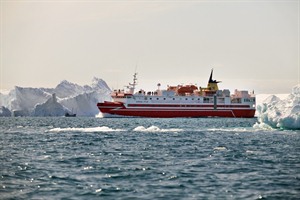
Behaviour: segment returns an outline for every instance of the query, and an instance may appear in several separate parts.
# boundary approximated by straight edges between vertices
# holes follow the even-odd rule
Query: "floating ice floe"
[[[267,98],[263,103],[257,106],[257,114],[259,123],[254,124],[255,129],[256,127],[268,129],[269,128],[293,129],[300,129],[300,83],[292,89],[292,93],[287,96],[286,98],[282,99],[278,98],[276,95],[272,95]]]
[[[228,148],[221,146],[217,146],[219,147],[216,147],[212,150],[222,151],[226,151],[227,149]]]
[[[97,132],[112,132],[125,131],[122,129],[115,129],[104,126],[100,126],[102,127],[97,127],[81,128],[71,128],[73,127],[67,128],[54,128],[47,131],[48,132],[78,132],[92,133]]]
[[[159,127],[155,126],[151,126],[147,128],[146,128],[143,126],[139,126],[133,129],[135,130],[132,131],[141,132],[179,132],[184,130],[180,129],[176,129],[174,128],[166,129],[160,129]]]

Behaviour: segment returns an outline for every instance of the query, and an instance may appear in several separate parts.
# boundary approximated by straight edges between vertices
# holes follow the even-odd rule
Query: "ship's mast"
[[[129,92],[132,94],[134,94],[135,87],[137,84],[137,73],[135,72],[133,76],[133,83],[129,83],[130,87],[129,88]]]

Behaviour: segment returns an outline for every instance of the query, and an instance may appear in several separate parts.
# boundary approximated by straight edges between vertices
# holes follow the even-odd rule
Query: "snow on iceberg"
[[[257,127],[261,127],[267,125],[273,128],[292,129],[300,129],[300,84],[299,84],[293,88],[292,93],[287,96],[286,98],[282,99],[274,95],[269,96],[263,103],[257,106],[257,114],[259,123],[254,125]]]

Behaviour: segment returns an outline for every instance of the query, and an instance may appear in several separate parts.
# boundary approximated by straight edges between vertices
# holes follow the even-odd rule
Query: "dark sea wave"
[[[300,131],[274,130],[265,130],[253,127],[257,119],[229,119],[221,118],[179,119],[113,118],[60,118],[0,118],[0,174],[0,199],[300,199]]]

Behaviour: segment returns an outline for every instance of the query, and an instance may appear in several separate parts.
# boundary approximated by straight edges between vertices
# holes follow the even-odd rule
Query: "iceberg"
[[[94,116],[99,114],[99,110],[97,106],[98,101],[102,102],[111,98],[108,94],[102,95],[104,94],[94,91],[92,92],[91,92],[80,94],[76,96],[59,100],[60,103],[67,108],[73,112],[78,116]]]
[[[259,105],[257,105],[257,111],[258,123],[253,126],[258,126],[263,127],[261,126],[267,125],[273,128],[288,129],[300,129],[300,83],[292,89],[292,93],[285,98],[281,99],[275,95],[271,95],[266,99]]]
[[[64,116],[67,111],[67,109],[63,107],[60,103],[57,102],[56,94],[53,94],[51,98],[48,99],[45,103],[39,104],[36,105],[33,112],[33,116],[43,116],[41,117],[50,116]]]
[[[1,106],[0,109],[0,117],[10,117],[12,115],[11,111],[7,108],[3,106]]]
[[[88,85],[81,86],[77,84],[64,80],[59,83],[55,88],[41,88],[21,87],[17,86],[12,90],[8,92],[0,92],[0,116],[3,116],[5,111],[5,116],[7,116],[9,111],[11,112],[11,116],[60,116],[65,114],[65,112],[71,113],[74,112],[78,116],[94,116],[100,113],[96,105],[98,102],[102,102],[106,100],[111,100],[110,95],[111,91],[104,80],[97,78],[93,78],[92,83]],[[52,95],[55,94],[55,97]]]

